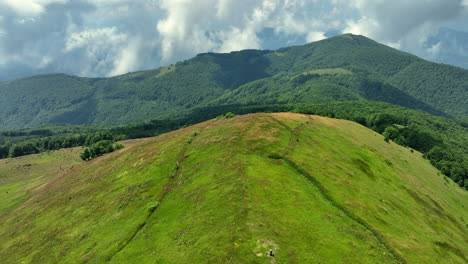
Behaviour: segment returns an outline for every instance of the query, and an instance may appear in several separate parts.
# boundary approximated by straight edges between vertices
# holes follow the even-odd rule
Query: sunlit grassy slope
[[[45,184],[50,181],[56,176],[60,174],[65,173],[70,170],[73,166],[81,162],[79,155],[80,148],[72,148],[64,150],[21,157],[13,159],[4,159],[0,160],[0,217],[4,214],[12,210],[30,198]]]
[[[309,263],[464,263],[468,262],[467,193],[441,175],[418,153],[392,143],[386,143],[380,135],[353,122],[298,114],[280,113],[276,114],[252,114],[219,121],[212,120],[147,140],[89,162],[76,165],[39,188],[34,188],[24,197],[15,198],[16,207],[0,201],[0,208],[5,212],[0,215],[0,258],[3,263]],[[268,256],[271,249],[275,256]],[[6,164],[0,164],[1,172]]]

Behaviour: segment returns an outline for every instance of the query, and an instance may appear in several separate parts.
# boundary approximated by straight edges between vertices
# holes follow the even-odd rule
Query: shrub
[[[116,143],[113,148],[114,148],[114,151],[117,150],[124,148],[124,146],[122,144],[118,143]]]
[[[227,119],[231,118],[235,116],[235,114],[231,112],[229,112],[225,114],[225,118]]]
[[[235,116],[235,114],[231,112],[228,112],[224,115],[220,115],[216,117],[216,121],[227,119],[231,118]]]
[[[157,201],[153,201],[155,202],[151,202],[147,204],[147,210],[150,212],[154,212],[157,208],[159,206],[159,202]]]
[[[277,153],[273,153],[272,155],[271,153],[268,157],[271,159],[277,159],[275,160],[283,159],[284,157],[284,155]]]
[[[124,147],[121,143],[114,144],[114,142],[110,140],[102,140],[84,149],[84,150],[80,155],[81,158],[86,161],[93,159],[104,154],[112,152],[119,149],[123,148]]]

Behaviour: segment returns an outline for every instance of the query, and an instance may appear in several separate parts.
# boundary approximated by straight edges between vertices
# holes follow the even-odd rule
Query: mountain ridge
[[[109,78],[86,78],[60,74],[35,76],[23,79],[0,83],[0,92],[4,95],[0,99],[0,126],[5,129],[14,129],[60,123],[112,125],[118,125],[153,119],[169,114],[218,103],[220,98],[244,86],[266,79],[274,82],[279,77],[294,89],[299,85],[303,85],[285,99],[290,103],[305,103],[298,100],[304,92],[311,95],[306,103],[318,103],[348,100],[371,100],[384,101],[448,117],[467,117],[468,70],[427,62],[413,55],[396,50],[361,36],[347,34],[300,46],[287,47],[272,51],[248,50],[221,54],[215,53],[200,54],[191,59],[158,69],[131,73]],[[353,76],[329,75],[307,80],[300,84],[289,82],[294,76],[313,70],[339,69],[340,68],[353,72]],[[261,91],[269,87],[259,87],[260,91],[254,91],[251,97],[261,97]],[[332,92],[331,96],[320,96]],[[258,103],[267,104],[263,101]]]

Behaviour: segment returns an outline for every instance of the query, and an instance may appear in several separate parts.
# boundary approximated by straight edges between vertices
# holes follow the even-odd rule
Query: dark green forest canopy
[[[300,46],[291,47],[270,51],[247,50],[225,54],[205,53],[185,61],[159,69],[132,73],[110,78],[84,78],[60,74],[38,76],[0,83],[0,129],[33,128],[48,124],[78,124],[119,125],[155,119],[197,107],[242,104],[322,103],[355,100],[365,100],[382,101],[424,111],[436,115],[457,118],[468,118],[468,71],[456,67],[428,62],[414,56],[383,45],[362,36],[347,34]]]

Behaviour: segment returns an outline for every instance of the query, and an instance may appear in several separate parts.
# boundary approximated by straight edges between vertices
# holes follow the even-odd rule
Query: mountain
[[[173,65],[154,70],[132,73],[110,78],[83,78],[61,74],[43,75],[0,83],[0,128],[5,129],[14,129],[61,123],[82,124],[117,125],[153,119],[197,107],[231,104],[308,103],[318,103],[355,100],[383,101],[448,117],[468,117],[468,71],[456,67],[428,62],[412,55],[398,51],[361,36],[346,34],[301,46],[297,46],[270,51],[248,50],[226,54],[206,53]]]
[[[3,263],[244,263],[467,263],[467,210],[468,194],[438,172],[419,153],[384,140],[382,136],[354,122],[302,114],[278,113],[274,114],[253,114],[220,120],[211,120],[153,138],[126,143],[128,147],[88,162],[80,163],[72,158],[73,149],[0,161],[0,224],[0,257]]]

